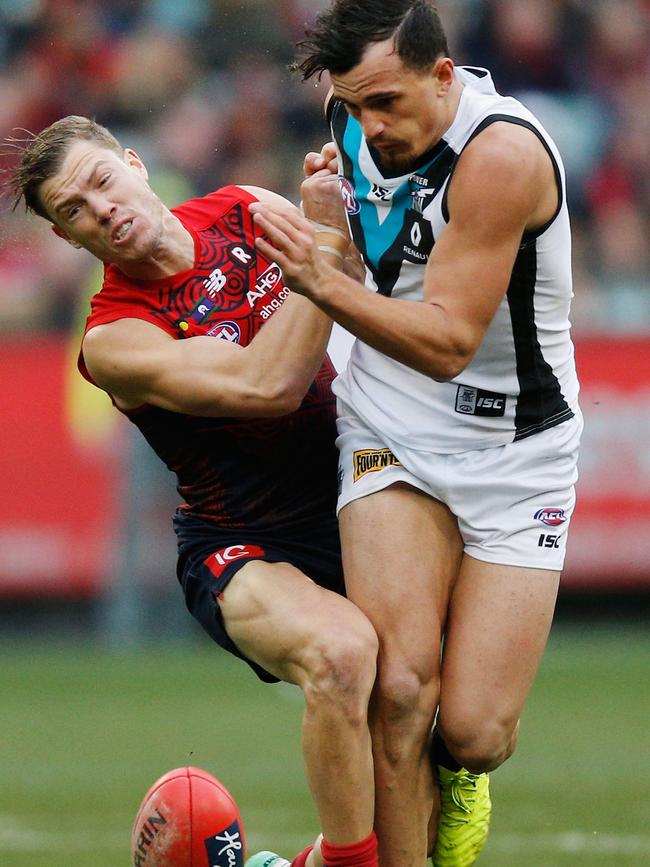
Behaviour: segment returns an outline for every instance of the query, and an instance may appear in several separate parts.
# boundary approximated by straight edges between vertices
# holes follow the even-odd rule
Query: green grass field
[[[5,644],[0,646],[0,861],[1,867],[117,867],[129,865],[129,833],[135,811],[148,786],[167,769],[188,764],[200,766],[221,778],[239,800],[250,849],[271,848],[291,856],[316,833],[316,819],[304,781],[299,749],[300,693],[286,685],[264,686],[240,663],[215,650],[206,639],[179,644],[157,644],[141,652],[107,653],[90,644]],[[517,755],[492,777],[494,812],[490,839],[478,863],[483,867],[634,867],[650,863],[650,636],[639,629],[614,631],[598,625],[580,630],[564,626],[556,628],[526,712]]]

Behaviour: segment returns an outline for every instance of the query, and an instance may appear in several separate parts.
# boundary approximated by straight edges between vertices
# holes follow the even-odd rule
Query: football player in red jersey
[[[285,289],[279,267],[256,252],[255,239],[261,234],[250,206],[259,201],[290,210],[290,204],[274,193],[254,187],[230,186],[168,210],[151,189],[145,165],[133,150],[123,148],[108,130],[87,118],[69,116],[58,121],[27,142],[14,177],[16,200],[51,222],[54,232],[70,244],[85,248],[105,264],[103,289],[93,298],[79,358],[81,373],[109,394],[117,408],[137,425],[161,459],[176,475],[184,501],[174,517],[179,546],[178,575],[190,610],[217,643],[244,659],[264,681],[284,680],[301,686],[304,694],[303,748],[307,775],[321,821],[322,843],[294,859],[294,865],[377,867],[377,851],[373,828],[374,786],[367,709],[376,672],[377,638],[368,620],[344,595],[335,509],[336,491],[335,404],[329,387],[335,372],[326,354],[331,321],[309,301]],[[318,218],[331,195],[339,197],[338,181],[326,182],[326,170],[303,185],[304,209],[318,244],[310,264],[317,269],[326,261],[341,264],[348,245],[346,224],[324,226]]]

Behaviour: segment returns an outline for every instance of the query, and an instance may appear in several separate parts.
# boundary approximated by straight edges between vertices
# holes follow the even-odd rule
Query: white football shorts
[[[371,430],[347,407],[339,402],[338,436],[339,460],[339,490],[338,511],[356,499],[370,495],[399,482],[408,484],[444,503],[456,517],[466,553],[479,560],[498,564],[561,571],[564,562],[568,530],[575,503],[578,449],[583,423],[581,415],[527,438],[501,446],[450,454],[442,454],[408,449]]]

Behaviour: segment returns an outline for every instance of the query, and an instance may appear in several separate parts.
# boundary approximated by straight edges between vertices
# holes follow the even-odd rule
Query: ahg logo
[[[257,301],[267,295],[270,290],[278,284],[282,276],[281,268],[274,262],[260,275],[257,278],[254,288],[247,291],[247,300],[250,308],[253,309]]]
[[[255,285],[255,290],[263,290],[267,291],[273,288],[281,278],[282,274],[281,269],[274,261],[257,279]]]

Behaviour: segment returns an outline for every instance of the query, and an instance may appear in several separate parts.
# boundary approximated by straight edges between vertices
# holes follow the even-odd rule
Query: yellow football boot
[[[441,809],[436,843],[432,858],[433,867],[469,867],[474,864],[487,838],[491,811],[491,802],[489,792],[489,778],[487,773],[477,775],[470,773],[464,769],[454,772],[438,765],[436,770],[440,791]]]

